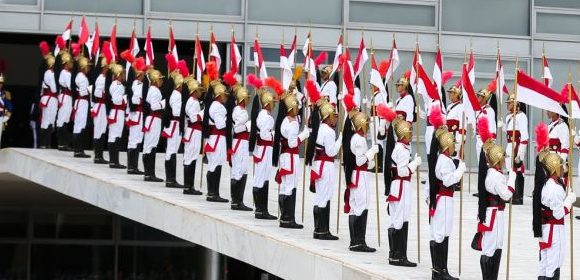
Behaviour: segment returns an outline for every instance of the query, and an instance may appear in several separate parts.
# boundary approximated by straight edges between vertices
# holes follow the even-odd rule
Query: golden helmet
[[[401,85],[406,88],[409,84],[409,79],[404,75],[402,76],[396,81],[395,85]]]
[[[262,103],[262,108],[264,108],[269,105],[271,106],[270,109],[273,109],[274,103],[276,102],[276,98],[273,92],[264,87],[263,87],[259,89],[258,92],[260,99],[261,105]]]
[[[516,99],[515,94],[511,93],[513,94],[509,94],[507,99],[507,103],[518,102],[514,99]]]
[[[486,88],[484,88],[477,92],[477,96],[481,96],[483,97],[485,101],[489,100],[492,94],[493,93]]]
[[[446,130],[438,135],[437,137],[437,133],[436,131],[436,136],[439,143],[439,147],[441,152],[447,151],[450,148],[455,145],[455,139],[454,135]]]
[[[365,113],[358,111],[357,111],[353,114],[352,119],[352,123],[354,127],[354,130],[357,131],[362,130],[364,134],[368,131],[369,127],[369,118]]]
[[[183,83],[185,84],[188,90],[189,94],[191,94],[195,92],[197,92],[196,96],[199,98],[199,97],[204,90],[203,88],[197,80],[191,76],[189,76],[185,78]]]
[[[48,68],[52,68],[54,66],[55,62],[55,58],[52,54],[48,54],[44,57],[45,59],[46,65]]]
[[[218,80],[213,80],[215,81],[210,82],[210,86],[213,87],[213,97],[216,98],[222,95],[227,95],[230,93],[226,90],[228,89]]]
[[[562,159],[557,153],[553,152],[550,152],[545,155],[541,161],[545,170],[546,170],[549,175],[553,175],[554,174],[558,176],[558,177],[561,176],[562,169],[561,168],[563,164],[563,160]]]
[[[152,84],[162,80],[162,79],[166,77],[162,75],[160,71],[153,69],[149,71],[149,78]]]
[[[322,66],[321,73],[324,74],[329,75],[332,71],[332,67],[331,65],[327,65],[323,67]]]
[[[462,95],[462,90],[458,87],[454,85],[455,86],[453,86],[447,90],[447,91],[451,97],[451,95],[456,95],[457,97],[457,98],[461,99]]]
[[[64,65],[68,63],[72,63],[72,57],[70,53],[66,52],[62,52],[61,57],[61,65]]]
[[[110,70],[113,76],[113,78],[116,78],[123,74],[124,72],[123,66],[119,64],[113,63],[109,65],[110,69]]]
[[[497,165],[502,163],[505,159],[505,154],[504,149],[500,146],[496,144],[492,143],[485,152],[486,157],[488,164],[489,167],[497,166]]]
[[[102,56],[100,62],[100,67],[103,68],[107,66],[108,66],[109,63],[108,62],[106,57]]]
[[[282,99],[286,108],[286,113],[287,113],[293,110],[297,113],[298,113],[299,102],[295,94],[286,91]]]
[[[331,104],[325,99],[320,99],[319,103],[318,101],[318,106],[320,117],[321,120],[325,120],[327,118],[334,116],[336,113],[335,107]]]
[[[398,139],[404,140],[411,140],[412,132],[412,128],[410,123],[400,118],[396,118],[393,122],[394,127],[394,131]]]
[[[289,86],[288,90],[292,92],[293,91],[297,88],[297,85],[295,80],[292,80],[289,85]]]
[[[176,89],[182,86],[184,82],[184,78],[181,74],[177,73],[178,74],[173,75],[174,87],[174,89]]]
[[[89,66],[92,65],[88,58],[84,57],[80,57],[78,60],[78,66],[81,71],[84,70],[89,70]]]
[[[249,98],[249,93],[246,87],[241,86],[240,84],[237,84],[233,86],[233,90],[236,102],[238,104],[242,103],[247,104],[247,102]]]

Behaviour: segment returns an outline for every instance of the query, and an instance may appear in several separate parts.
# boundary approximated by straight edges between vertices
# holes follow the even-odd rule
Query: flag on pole
[[[380,93],[387,95],[386,94],[386,89],[384,84],[383,83],[382,78],[376,63],[374,54],[375,53],[371,52],[371,65],[370,80],[370,84],[371,84],[379,89]]]
[[[199,37],[199,35],[196,36],[195,47],[196,68],[195,70],[196,72],[196,78],[201,84],[202,80],[203,71],[205,71],[205,61],[203,51]]]
[[[89,38],[89,39],[86,44],[90,58],[95,57],[95,63],[93,64],[97,64],[99,55],[100,53],[100,33],[99,29],[98,22],[95,22],[95,28],[92,35]]]
[[[570,85],[571,95],[571,105],[572,111],[571,109],[570,117],[574,118],[575,119],[580,119],[580,100],[575,90],[573,85]],[[561,92],[561,96],[566,97],[567,99],[569,92],[569,87],[568,89],[569,84],[565,84]]]
[[[548,59],[543,54],[543,74],[544,84],[549,87],[551,88],[553,80],[553,77],[550,70],[548,63]]]
[[[230,46],[230,71],[236,73],[238,72],[240,62],[241,62],[242,58],[241,54],[236,43],[235,36],[233,32],[232,33],[232,34]]]
[[[283,44],[281,44],[280,47],[280,68],[282,69],[282,73],[281,77],[283,89],[288,89],[292,80],[293,73],[291,68],[289,64],[288,58],[286,54],[286,51]]]
[[[423,99],[427,101],[427,108],[430,108],[430,100],[440,100],[439,90],[436,84],[430,80],[426,72],[421,64],[417,64],[417,73],[418,77],[417,82],[417,92],[423,95]]]
[[[133,27],[132,34],[130,40],[130,42],[129,49],[132,56],[135,57],[137,56],[140,50],[140,49],[136,34],[135,27]],[[128,77],[128,74],[130,69],[131,63],[127,61],[126,64],[126,77]]]
[[[78,44],[80,45],[84,45],[89,39],[89,32],[87,24],[85,20],[85,18],[83,15],[81,22],[80,28],[79,29],[79,33]]]
[[[221,56],[219,52],[216,41],[213,31],[212,31],[210,35],[210,45],[211,43],[210,50],[210,59],[211,61],[215,61],[218,71],[219,71],[221,64]]]
[[[255,66],[257,67],[259,74],[260,80],[264,80],[268,77],[266,67],[261,48],[260,47],[258,39],[256,37],[254,44],[254,54],[253,52]]]
[[[71,36],[73,20],[71,19],[67,25],[66,26],[61,36],[62,38],[65,42],[71,39]],[[56,45],[55,43],[55,49],[54,54],[56,55],[60,52],[60,48],[57,43]]]
[[[364,41],[364,38],[361,38],[361,42],[360,43],[358,53],[355,62],[353,66],[355,75],[354,76],[355,80],[356,79],[363,69],[366,62],[369,58],[368,55]]]
[[[417,88],[417,71],[416,69],[417,65],[421,64],[422,66],[422,61],[420,53],[419,47],[417,44],[414,54],[413,59],[410,76],[409,82],[412,88],[413,92],[416,92]]]
[[[334,62],[333,60],[332,70],[330,76],[334,76],[333,75],[338,69],[340,65],[340,56],[342,55],[343,49],[343,38],[342,34],[341,34],[338,41],[335,53]]]
[[[435,85],[439,92],[441,91],[439,90],[443,85],[442,78],[443,68],[442,59],[442,55],[439,47],[438,46],[435,60],[435,64],[433,70],[432,78]],[[437,95],[440,96],[441,92]]]
[[[477,99],[476,93],[473,88],[473,84],[471,83],[468,70],[468,66],[465,64],[463,64],[462,69],[461,83],[464,107],[465,114],[467,122],[475,126],[476,120],[476,116],[475,112],[480,111],[481,107]]]
[[[389,57],[390,63],[385,76],[385,85],[392,76],[393,78],[394,73],[398,67],[400,63],[400,61],[396,44],[394,37],[393,40],[392,49]]]
[[[304,67],[306,71],[307,71],[309,75],[309,79],[315,81],[317,80],[317,71],[315,63],[313,58],[311,40],[311,33],[309,32],[306,40],[302,50],[305,57]]]
[[[543,83],[535,80],[520,70],[517,73],[517,101],[538,108],[550,111],[565,116],[569,116],[560,105],[568,102],[568,93],[566,87],[566,94],[565,96],[553,90]]]
[[[172,27],[171,23],[169,26],[169,40],[168,49],[168,53],[170,53],[174,56],[177,61],[179,60],[176,44],[176,43]]]
[[[500,101],[500,104],[502,104],[503,98],[501,98],[501,94],[502,92],[507,94],[509,92],[505,83],[505,78],[503,66],[501,61],[501,57],[498,49],[496,68],[496,86],[497,84],[496,90],[497,96]]]
[[[475,85],[475,61],[473,51],[471,51],[469,59],[469,63],[467,68],[470,82],[472,86]]]
[[[290,53],[288,55],[288,63],[291,68],[295,66],[295,57],[297,49],[296,41],[297,39],[296,33],[293,38],[292,44],[290,49]]]
[[[347,89],[347,94],[355,96],[354,95],[354,79],[355,81],[354,74],[354,69],[351,61],[350,60],[350,55],[348,51],[347,51],[341,56],[341,60],[340,64],[342,65],[343,77],[343,88]]]
[[[110,43],[111,51],[113,56],[113,60],[117,60],[118,49],[117,48],[117,39],[116,41],[117,33],[117,24],[115,23],[112,28],[110,39]]]
[[[154,52],[152,43],[151,32],[151,27],[149,26],[147,31],[145,44],[146,60],[146,65],[153,65],[154,61]]]

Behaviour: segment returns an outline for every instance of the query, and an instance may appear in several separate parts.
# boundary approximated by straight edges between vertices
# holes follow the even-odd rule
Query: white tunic
[[[396,169],[396,176],[394,176],[390,186],[390,194],[387,200],[390,219],[388,226],[390,228],[401,229],[404,223],[409,221],[411,209],[412,189],[410,182],[410,178],[414,171],[409,168],[409,163],[411,159],[410,150],[410,145],[404,143],[400,141],[396,143],[391,156],[393,163],[392,167]]]
[[[127,125],[129,126],[128,147],[130,149],[135,149],[143,140],[143,133],[142,129],[143,125],[143,113],[141,108],[136,109],[138,110],[128,112],[128,118]],[[137,79],[133,81],[131,88],[132,92],[131,103],[137,106],[142,106],[143,101],[142,97],[143,83]]]
[[[93,104],[91,110],[91,115],[93,118],[94,127],[93,138],[98,139],[106,132],[107,128],[107,119],[105,103],[104,99],[105,97],[105,84],[106,79],[104,75],[100,74],[97,78],[95,82],[95,86],[94,93],[95,98],[101,99],[101,101],[98,101]]]
[[[275,122],[274,119],[267,110],[263,109],[259,113],[256,120],[256,125],[258,129],[258,137],[256,145],[253,152],[254,163],[255,165],[253,187],[262,188],[265,182],[269,180],[273,172],[272,167],[272,145],[263,146],[258,144],[259,140],[268,141],[273,141],[273,131]]]
[[[455,138],[455,145],[458,157],[459,156],[460,148],[462,143],[461,138],[465,141],[465,136],[465,132],[466,126],[465,128],[463,123],[464,113],[464,109],[463,104],[460,100],[456,102],[449,104],[447,108],[447,113],[446,115],[448,128],[450,132],[452,132]]]
[[[416,108],[415,109],[415,104],[412,96],[411,95],[406,93],[401,98],[401,96],[397,98],[395,108],[397,115],[402,115],[407,122],[413,122],[413,114]]]
[[[496,249],[503,249],[504,229],[505,229],[504,216],[504,211],[499,209],[497,206],[491,206],[486,208],[486,218],[484,223],[479,226],[480,228],[485,227],[486,229],[482,231],[483,236],[482,239],[482,254],[490,257],[494,255]],[[513,186],[508,187],[507,182],[507,178],[499,171],[493,168],[489,168],[485,180],[485,187],[487,191],[493,195],[498,195],[502,200],[506,201],[510,200],[513,194]]]
[[[75,84],[76,84],[79,97],[83,97],[75,100],[73,109],[74,113],[74,122],[73,133],[77,134],[81,132],[86,126],[87,119],[89,107],[89,102],[88,98],[89,94],[89,82],[85,74],[79,71],[75,78]]]
[[[446,196],[437,194],[436,197],[435,208],[434,213],[430,213],[431,219],[430,228],[431,226],[431,239],[438,243],[443,242],[444,238],[451,236],[453,231],[454,213],[454,204],[452,196]],[[449,191],[453,192],[454,185],[458,184],[462,178],[455,173],[457,169],[452,158],[444,154],[440,154],[437,160],[435,171],[436,178],[441,181],[442,185],[441,188],[445,188]]]
[[[329,81],[324,82],[321,87],[321,93],[323,97],[326,97],[331,104],[336,105],[337,103],[337,86],[335,82],[331,80],[327,80]]]
[[[525,154],[529,138],[528,129],[528,119],[525,113],[521,112],[517,112],[514,122],[512,122],[513,114],[506,115],[505,121],[506,139],[511,139],[513,135],[514,126],[515,122],[515,132],[520,135],[519,144],[515,142],[509,143],[506,144],[506,159],[505,157],[506,166],[510,169],[512,161],[511,155],[515,144],[515,156],[522,155],[524,158],[520,159],[523,161],[525,160]]]
[[[46,129],[50,126],[54,126],[56,119],[58,107],[58,99],[54,96],[46,95],[42,91],[39,105],[41,112],[40,129]],[[48,90],[54,95],[56,95],[56,85],[55,76],[53,70],[49,69],[44,72],[42,87],[43,91]]]
[[[157,147],[159,140],[161,129],[161,120],[159,116],[154,116],[150,115],[146,117],[143,129],[144,133],[144,138],[143,153],[150,153],[152,149]],[[148,90],[146,101],[150,105],[151,112],[161,110],[165,108],[165,100],[162,99],[162,95],[159,89],[155,86],[151,85]]]
[[[248,173],[250,159],[249,154],[249,144],[246,136],[249,136],[248,132],[249,132],[247,124],[249,120],[248,112],[245,107],[241,105],[237,105],[233,110],[232,115],[234,135],[232,145],[232,159],[231,178],[235,180],[239,180]]]
[[[369,172],[366,170],[361,170],[355,169],[350,180],[351,184],[349,187],[350,191],[349,203],[351,208],[349,214],[359,216],[367,209],[370,198],[371,191],[370,186]],[[355,133],[350,140],[351,150],[355,157],[356,165],[358,167],[362,167],[365,165],[374,165],[370,163],[365,155],[368,149],[366,138],[357,133]]]
[[[221,166],[227,163],[227,147],[226,140],[225,136],[220,135],[210,134],[209,138],[206,140],[205,149],[208,161],[208,171],[213,172],[217,166]],[[213,101],[209,108],[209,125],[213,125],[216,129],[221,130],[226,128],[227,111],[224,105],[217,101]]]
[[[164,129],[162,133],[163,137],[167,139],[166,146],[166,151],[165,155],[167,161],[170,159],[172,155],[177,153],[181,142],[181,134],[180,129],[179,118],[181,114],[182,100],[181,93],[177,90],[173,90],[170,96],[169,101],[169,108],[171,112],[171,119],[169,123],[169,126]]]
[[[72,110],[72,97],[70,94],[72,94],[71,83],[71,72],[65,69],[62,69],[59,76],[60,93],[58,97],[59,102],[59,106],[57,118],[57,127],[61,127],[70,121]],[[67,90],[69,94],[64,94]]]
[[[281,176],[280,189],[280,194],[287,195],[291,195],[293,190],[297,185],[299,176],[300,160],[298,153],[287,153],[281,153],[279,158],[278,171]],[[281,135],[287,142],[289,148],[298,148],[301,142],[298,138],[299,130],[299,124],[296,118],[285,117],[281,124],[280,131]]]
[[[108,142],[110,143],[114,142],[117,138],[121,138],[123,130],[125,119],[125,110],[120,108],[126,105],[125,86],[119,81],[117,80],[112,82],[109,91],[111,98],[112,103],[114,107],[110,110],[108,119],[109,125],[109,129]],[[115,106],[119,106],[116,110]]]
[[[193,161],[198,159],[201,149],[201,140],[202,134],[201,130],[202,113],[199,101],[194,96],[190,96],[186,102],[185,111],[186,116],[187,124],[184,129],[183,139],[184,145],[184,165],[190,165]],[[193,127],[194,124],[199,126],[196,128],[190,127],[190,123]]]
[[[555,270],[563,265],[566,258],[568,234],[564,224],[542,224],[542,236],[539,240],[540,244],[540,257],[538,275],[541,276],[553,277]],[[565,218],[569,210],[565,208],[564,203],[566,196],[566,192],[563,186],[556,182],[553,178],[549,178],[542,190],[541,195],[541,204],[551,210],[554,218],[559,220]]]
[[[569,130],[568,125],[561,119],[552,122],[548,125],[550,144],[550,150],[557,152],[566,162],[569,151]]]
[[[313,200],[313,206],[326,207],[327,202],[331,201],[336,183],[336,167],[333,162],[329,162],[321,160],[317,160],[314,157],[311,167],[311,178],[317,177],[314,179],[315,189],[315,194]],[[337,140],[334,129],[325,123],[320,123],[318,134],[316,141],[316,145],[323,148],[316,148],[316,150],[320,150],[330,157],[335,157],[339,151],[342,143]]]
[[[487,104],[486,103],[483,107],[482,105],[482,110],[478,112],[477,111],[476,119],[478,120],[482,118],[487,118],[489,126],[489,131],[494,135],[496,134],[497,130],[497,126],[495,116],[495,112],[492,107]],[[476,149],[478,157],[476,158],[479,158],[479,154],[480,154],[483,143],[480,136],[479,137],[479,132],[477,132],[477,136]]]

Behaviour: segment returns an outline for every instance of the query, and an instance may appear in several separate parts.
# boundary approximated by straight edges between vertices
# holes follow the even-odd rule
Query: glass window
[[[112,279],[114,274],[114,246],[69,245],[32,245],[31,258],[31,279],[35,280],[48,279]]]
[[[262,48],[262,53],[265,61],[270,62],[280,62],[280,48]],[[305,57],[302,52],[302,46],[297,46],[298,49],[296,53],[295,58],[296,64],[301,65],[304,61]],[[334,61],[335,51],[324,51],[328,54],[326,60],[321,63],[325,64],[331,63]],[[250,60],[253,61],[253,57],[254,49],[252,46],[250,49]],[[313,50],[313,55],[315,59],[322,51]],[[287,49],[287,54],[289,54],[289,49]]]
[[[119,251],[119,275],[132,276],[131,278],[118,278],[121,279],[147,279],[152,280],[175,279],[202,279],[204,275],[200,274],[207,268],[205,259],[207,249],[198,246],[194,247],[144,247],[120,246]]]
[[[7,279],[22,280],[26,279],[27,255],[27,244],[0,244],[0,279]]]
[[[342,14],[343,0],[318,0],[314,2],[310,0],[278,1],[273,5],[271,0],[252,0],[248,2],[248,14],[249,20],[258,21],[284,22],[295,23],[306,23],[331,24],[338,25],[342,23]]]
[[[120,14],[143,14],[143,1],[139,0],[125,0],[121,1],[113,0],[85,1],[55,0],[45,0],[45,10],[64,11],[81,11],[85,13],[97,13]]]
[[[138,223],[128,219],[122,218],[121,221],[121,240],[135,240],[158,241],[184,241],[181,239],[166,233],[162,231],[146,225]]]
[[[396,4],[386,3],[364,2],[352,1],[350,3],[349,19],[353,22],[361,22],[404,25],[429,26],[436,26],[435,19],[435,6],[423,5]]]
[[[448,31],[482,33],[494,34],[517,35],[529,35],[530,0],[512,0],[508,1],[500,0],[489,0],[485,1],[473,0],[442,0],[442,26],[443,30]]]
[[[27,213],[23,212],[13,211],[0,211],[0,238],[25,238],[27,230]]]
[[[545,13],[537,13],[536,20],[536,32],[539,33],[567,34],[572,35],[580,35],[580,29],[577,28],[580,23],[580,16],[578,15],[559,14]]]
[[[37,5],[37,0],[0,0],[0,4],[21,5]]]
[[[151,0],[151,11],[162,12],[187,13],[217,15],[240,16],[242,15],[241,10],[241,0],[214,0],[210,1],[198,0]]]
[[[535,6],[555,7],[558,8],[567,8],[580,9],[580,2],[576,0],[534,0],[535,2],[534,1]]]
[[[81,214],[73,213],[69,214],[57,213],[40,213],[34,215],[34,238],[41,238],[74,239],[112,239],[112,222],[113,218],[111,215],[97,214]]]

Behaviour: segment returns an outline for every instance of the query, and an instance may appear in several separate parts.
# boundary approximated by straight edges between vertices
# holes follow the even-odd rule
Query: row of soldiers
[[[344,195],[344,212],[349,214],[350,250],[360,252],[375,252],[365,240],[372,181],[371,173],[383,171],[390,220],[388,224],[389,253],[388,260],[391,265],[413,267],[417,265],[407,258],[407,245],[412,195],[411,177],[422,163],[422,158],[411,153],[414,124],[421,115],[407,72],[395,84],[399,95],[394,105],[388,104],[388,94],[373,85],[370,101],[351,94],[339,94],[329,66],[323,67],[321,85],[308,79],[302,93],[295,79],[286,90],[273,78],[260,79],[248,74],[248,83],[256,92],[250,104],[250,93],[236,73],[229,72],[220,77],[214,61],[207,63],[207,83],[190,75],[186,63],[167,54],[168,77],[125,50],[121,55],[132,69],[126,69],[109,54],[100,58],[96,80],[90,83],[91,62],[81,53],[62,49],[55,59],[44,41],[40,46],[44,59],[42,74],[40,148],[49,148],[55,122],[60,149],[67,150],[67,124],[73,122],[73,147],[75,157],[87,157],[80,142],[89,116],[93,118],[94,162],[144,176],[145,181],[164,182],[155,175],[155,156],[160,137],[166,138],[165,158],[166,188],[184,188],[183,194],[202,195],[195,183],[196,165],[202,154],[207,163],[207,202],[230,202],[220,196],[220,181],[223,166],[230,165],[231,210],[253,211],[243,203],[251,154],[254,172],[252,189],[255,219],[277,220],[267,211],[271,173],[279,187],[280,228],[303,228],[295,219],[296,191],[300,178],[300,146],[305,144],[305,159],[310,171],[310,189],[313,193],[314,239],[337,240],[329,231],[330,203],[337,183],[337,168],[344,168],[347,185]],[[477,114],[477,151],[480,159],[478,228],[473,247],[482,251],[481,268],[484,279],[497,279],[503,244],[503,212],[506,201],[523,204],[523,178],[525,155],[529,139],[525,112],[512,94],[508,99],[508,114],[504,123],[495,119],[494,84],[489,85],[476,94],[482,108]],[[425,190],[428,198],[431,231],[430,246],[434,279],[454,279],[447,269],[449,238],[453,231],[453,194],[459,187],[466,168],[463,158],[466,139],[466,125],[460,85],[454,85],[446,91],[450,101],[427,100],[425,107],[428,115],[426,135],[429,175]],[[565,162],[569,147],[567,124],[558,114],[548,113],[552,121],[545,129],[546,139],[540,147],[536,175],[544,174],[543,178],[536,178],[534,196],[534,232],[540,239],[540,276],[549,279],[558,278],[566,245],[562,218],[571,208],[575,195],[565,191]],[[120,164],[121,137],[126,126],[129,131],[127,150],[127,167]],[[176,181],[177,154],[183,142],[183,185]],[[506,149],[495,143],[497,128],[504,128],[508,141]],[[342,150],[343,167],[334,164],[335,158]],[[144,172],[137,168],[141,148]],[[103,158],[106,139],[108,143],[109,161]],[[340,121],[337,113],[342,107],[347,114]],[[508,178],[501,173],[504,166],[508,167]],[[364,108],[368,103],[371,114],[366,114]]]

